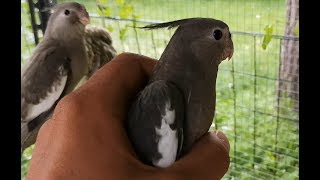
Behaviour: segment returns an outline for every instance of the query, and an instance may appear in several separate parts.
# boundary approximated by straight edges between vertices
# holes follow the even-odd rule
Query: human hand
[[[145,165],[137,159],[134,150],[127,137],[124,127],[124,121],[129,108],[129,104],[135,96],[146,84],[157,61],[147,57],[129,53],[123,53],[98,70],[88,81],[88,82],[76,90],[63,98],[58,104],[51,119],[46,122],[39,131],[28,174],[26,179],[44,179],[48,180],[57,179],[79,180],[86,179],[94,180],[107,179],[221,179],[227,171],[230,163],[229,152],[229,142],[225,135],[221,132],[217,133],[213,132],[208,133],[201,138],[192,148],[189,153],[177,161],[171,166],[165,169],[161,169]]]

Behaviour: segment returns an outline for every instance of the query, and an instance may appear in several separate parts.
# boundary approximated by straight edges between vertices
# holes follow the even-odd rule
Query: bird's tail
[[[24,149],[23,148],[24,146],[23,145],[26,140],[28,136],[29,131],[28,130],[28,123],[26,122],[21,122],[21,154],[22,154]]]
[[[35,143],[38,133],[43,124],[49,119],[51,118],[53,111],[54,107],[56,106],[57,102],[56,102],[52,108],[47,111],[41,114],[37,117],[31,121],[27,122],[21,121],[21,152],[22,154],[24,150],[30,146]]]

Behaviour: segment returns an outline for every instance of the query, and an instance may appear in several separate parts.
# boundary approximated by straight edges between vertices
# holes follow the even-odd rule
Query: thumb
[[[230,160],[229,153],[230,147],[229,142],[226,136],[222,132],[218,131],[219,132],[208,132],[196,142],[192,148],[189,153],[173,164],[168,170],[174,178],[179,179],[221,179],[225,175],[228,170],[230,164]]]
[[[225,149],[229,154],[230,151],[230,145],[229,140],[228,140],[226,135],[220,131],[217,131],[215,132],[220,141]]]

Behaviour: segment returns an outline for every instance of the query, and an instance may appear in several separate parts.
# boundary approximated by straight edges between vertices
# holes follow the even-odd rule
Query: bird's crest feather
[[[185,24],[190,22],[196,19],[200,19],[198,18],[189,18],[185,19],[182,19],[168,22],[160,23],[156,23],[152,24],[142,27],[139,28],[146,29],[152,29],[165,28],[169,29]]]

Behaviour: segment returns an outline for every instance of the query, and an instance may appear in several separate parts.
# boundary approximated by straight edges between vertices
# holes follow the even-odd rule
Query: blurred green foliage
[[[29,167],[29,163],[32,156],[33,148],[34,150],[34,145],[31,146],[25,150],[21,158],[21,176],[22,178],[20,179],[25,179],[25,177],[27,173],[27,171]]]
[[[263,40],[262,47],[264,50],[268,47],[267,46],[270,42],[272,38],[273,32],[273,25],[266,25],[264,29],[265,34]]]

